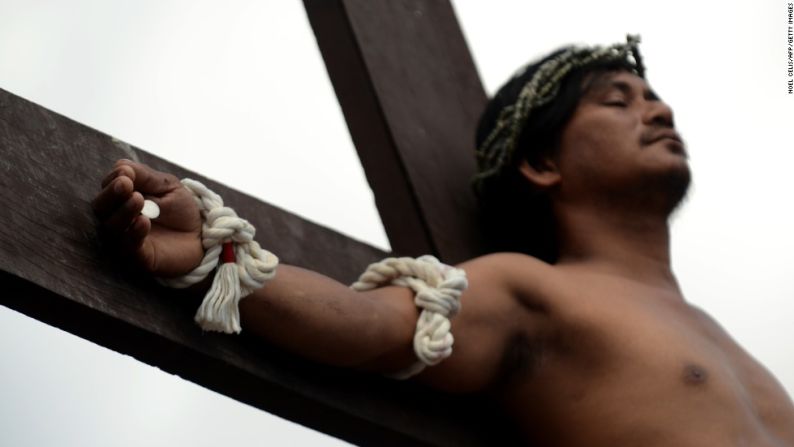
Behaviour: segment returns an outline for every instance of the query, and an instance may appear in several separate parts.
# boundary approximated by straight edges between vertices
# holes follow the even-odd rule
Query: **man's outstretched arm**
[[[293,266],[281,265],[275,278],[240,302],[241,322],[244,330],[304,357],[327,364],[387,373],[400,371],[414,364],[413,339],[418,314],[411,289],[391,286],[359,293],[323,275]],[[102,189],[93,204],[102,231],[122,254],[153,275],[161,277],[181,276],[193,270],[201,261],[203,254],[201,243],[201,217],[191,193],[173,176],[127,160],[120,160],[102,182]],[[521,329],[522,322],[516,301],[503,278],[507,265],[514,262],[498,256],[469,261],[463,265],[469,277],[470,287],[462,298],[462,311],[451,322],[456,341],[453,356],[419,375],[419,380],[448,391],[471,392],[487,387],[497,374],[503,353],[513,333]],[[144,196],[160,205],[160,216],[152,221],[141,214]]]
[[[307,358],[336,366],[354,367],[386,372],[408,367],[415,361],[412,351],[413,332],[418,314],[410,290],[397,287],[386,287],[365,292],[356,292],[345,285],[320,274],[296,267],[281,264],[275,278],[240,302],[241,321],[243,329]],[[176,277],[188,273],[200,263],[203,256],[201,241],[201,217],[192,195],[174,176],[128,160],[119,160],[102,182],[102,189],[93,202],[93,207],[106,240],[115,246],[121,256],[129,258],[146,271],[157,277]],[[141,214],[145,196],[160,206],[160,216],[152,220]]]
[[[240,302],[242,330],[258,335],[279,346],[316,361],[336,366],[351,367],[381,372],[395,372],[413,364],[416,360],[412,344],[418,313],[413,301],[413,292],[407,288],[390,286],[363,292],[354,291],[345,285],[318,273],[297,267],[281,264],[275,278]]]

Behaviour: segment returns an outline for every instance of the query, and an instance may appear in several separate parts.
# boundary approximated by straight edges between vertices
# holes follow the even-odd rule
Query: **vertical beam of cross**
[[[475,169],[473,151],[476,120],[487,98],[450,2],[442,0],[303,0],[351,134],[375,197],[382,220],[394,252],[403,255],[435,254],[446,262],[453,263],[474,257],[482,252],[473,197],[469,183]]]

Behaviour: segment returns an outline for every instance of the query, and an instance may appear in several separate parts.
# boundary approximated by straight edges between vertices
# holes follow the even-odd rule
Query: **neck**
[[[672,272],[670,264],[669,231],[666,214],[642,214],[638,212],[614,212],[595,207],[575,207],[564,204],[557,204],[554,213],[557,220],[559,252],[558,265],[586,265],[590,271],[624,277],[652,286],[680,292],[677,282]]]

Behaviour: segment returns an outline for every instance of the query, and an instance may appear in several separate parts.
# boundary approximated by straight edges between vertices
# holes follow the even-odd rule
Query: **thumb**
[[[134,174],[131,176],[134,184],[134,189],[144,194],[157,195],[162,195],[174,190],[182,187],[180,180],[174,175],[156,170],[144,164],[134,162],[129,160],[124,159],[116,162],[116,168],[127,166],[132,169]]]

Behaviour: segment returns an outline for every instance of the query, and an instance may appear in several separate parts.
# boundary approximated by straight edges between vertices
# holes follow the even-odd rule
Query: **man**
[[[551,446],[794,446],[794,406],[778,382],[703,312],[686,303],[670,267],[668,217],[685,195],[690,177],[685,148],[675,129],[671,109],[648,87],[635,39],[609,48],[565,48],[526,68],[503,87],[486,109],[478,134],[479,171],[475,185],[492,226],[506,227],[505,247],[539,255],[499,252],[458,265],[468,276],[469,286],[461,298],[462,310],[451,322],[456,344],[451,357],[423,371],[413,379],[446,392],[484,394],[499,402],[532,442]],[[311,359],[325,363],[383,373],[405,370],[417,361],[411,345],[418,314],[410,289],[391,286],[358,293],[324,276],[282,264],[275,279],[240,302],[242,326],[248,332]],[[105,179],[93,207],[104,228],[143,268],[160,277],[180,276],[190,271],[202,260],[201,219],[191,193],[172,176],[123,159]],[[163,213],[154,221],[141,215],[144,194],[158,203]],[[539,245],[533,229],[554,229]],[[548,210],[547,220],[538,226],[538,207]]]

